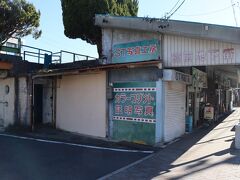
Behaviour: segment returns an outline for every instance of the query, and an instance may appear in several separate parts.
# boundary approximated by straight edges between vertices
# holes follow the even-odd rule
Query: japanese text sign
[[[192,81],[193,87],[206,88],[207,88],[207,75],[206,73],[199,70],[195,68],[192,68],[192,76],[193,80]]]
[[[156,60],[160,59],[160,45],[159,40],[155,39],[151,39],[153,40],[147,40],[135,42],[121,44],[117,44],[113,46],[112,58],[112,62],[115,63],[120,63],[135,62],[151,60]]]
[[[212,107],[205,107],[204,110],[204,119],[208,119],[212,120],[214,117],[214,108]]]
[[[141,83],[133,82],[131,83],[114,83],[113,96],[114,94],[113,107],[113,120],[118,120],[133,121],[149,123],[155,123],[156,121],[156,83],[152,82],[145,82]]]

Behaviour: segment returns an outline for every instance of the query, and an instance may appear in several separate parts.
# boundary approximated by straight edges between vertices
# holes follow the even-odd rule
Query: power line
[[[209,12],[196,14],[176,14],[179,16],[187,16],[185,17],[190,16],[188,17],[195,16],[203,16],[213,14],[224,11],[225,10],[232,8],[232,5],[224,8]]]
[[[236,20],[236,15],[234,7],[235,3],[234,5],[233,0],[231,0],[232,7],[233,11],[234,18],[236,25],[237,26],[238,26],[237,19]]]
[[[167,14],[166,12],[166,15],[171,13],[173,11],[180,1],[180,0],[177,1],[177,2],[173,7]]]
[[[165,15],[160,19],[164,19],[167,20],[180,8],[185,1],[186,0],[182,0],[184,1],[177,7],[177,6],[181,0],[178,0],[176,4],[175,2],[175,4],[171,9],[169,12],[165,13]]]
[[[171,19],[169,18],[176,13],[180,7],[184,4],[185,0],[183,0],[181,4],[167,17],[167,19]]]

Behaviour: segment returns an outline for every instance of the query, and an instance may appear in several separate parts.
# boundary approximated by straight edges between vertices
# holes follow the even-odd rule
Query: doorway
[[[194,120],[195,111],[194,113],[195,105],[195,96],[194,92],[189,92],[188,104],[186,105],[188,105],[188,109],[189,115],[193,117]]]
[[[37,125],[42,124],[43,122],[43,85],[41,84],[35,84],[34,87],[34,124]]]

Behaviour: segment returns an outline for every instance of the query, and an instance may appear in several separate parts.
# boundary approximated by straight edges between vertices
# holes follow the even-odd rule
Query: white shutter
[[[186,85],[178,82],[166,82],[165,85],[165,109],[164,130],[164,141],[167,142],[172,140],[184,134],[185,132],[185,113]]]

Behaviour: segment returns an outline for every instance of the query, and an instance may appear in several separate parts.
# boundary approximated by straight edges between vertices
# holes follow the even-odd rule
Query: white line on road
[[[0,136],[14,138],[26,140],[30,140],[35,141],[48,143],[57,144],[61,144],[65,145],[81,147],[86,148],[94,149],[105,150],[121,152],[125,152],[138,153],[146,153],[151,154],[155,151],[148,151],[134,150],[120,149],[114,148],[110,148],[94,146],[80,144],[70,143],[58,141],[51,140],[47,140],[36,138],[27,137],[12,135],[8,134],[4,134],[0,133]]]

